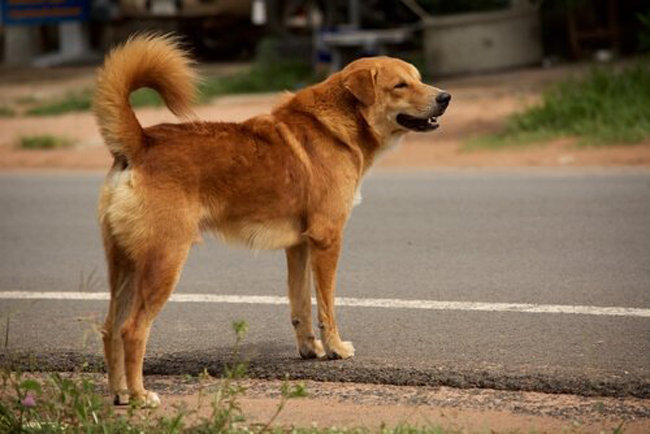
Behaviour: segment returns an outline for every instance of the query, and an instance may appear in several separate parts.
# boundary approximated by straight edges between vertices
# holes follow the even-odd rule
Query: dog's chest
[[[356,190],[353,198],[352,207],[354,207],[362,203],[361,187],[361,183],[360,182]]]

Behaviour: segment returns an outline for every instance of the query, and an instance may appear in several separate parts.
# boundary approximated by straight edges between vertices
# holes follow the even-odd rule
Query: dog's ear
[[[375,85],[375,78],[376,74],[374,70],[366,69],[357,69],[347,74],[343,79],[343,83],[346,89],[358,100],[364,105],[369,106],[375,103],[376,96]]]

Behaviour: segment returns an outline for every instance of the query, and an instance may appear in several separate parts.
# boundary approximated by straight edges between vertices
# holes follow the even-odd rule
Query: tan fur
[[[290,96],[269,115],[254,117],[242,123],[197,122],[180,124],[164,124],[142,129],[128,103],[129,92],[146,85],[159,91],[174,114],[189,115],[195,77],[186,55],[170,36],[137,36],[109,54],[100,72],[94,108],[101,132],[115,160],[101,191],[99,214],[110,277],[111,301],[103,332],[110,387],[120,403],[128,392],[131,398],[153,406],[159,402],[156,395],[143,389],[142,366],[150,326],[173,290],[191,246],[200,231],[211,231],[226,241],[257,249],[286,249],[289,295],[299,354],[304,358],[346,358],[354,355],[353,345],[340,339],[334,314],[334,297],[337,265],[342,243],[342,234],[363,176],[377,155],[394,144],[408,131],[395,120],[399,113],[426,118],[445,111],[434,102],[440,91],[422,83],[415,67],[394,58],[359,59],[323,82]],[[316,339],[312,329],[310,289],[312,278],[315,284],[321,340]],[[395,87],[400,81],[409,85]]]
[[[135,90],[142,87],[152,88],[160,94],[170,110],[179,117],[192,118],[191,104],[194,99],[196,75],[192,69],[190,60],[187,54],[178,48],[177,40],[171,35],[160,36],[152,35],[136,35],[128,40],[125,46],[111,51],[106,58],[104,65],[98,72],[94,109],[99,126],[106,143],[113,155],[122,155],[128,158],[134,158],[142,138],[142,130],[129,104],[129,95]]]

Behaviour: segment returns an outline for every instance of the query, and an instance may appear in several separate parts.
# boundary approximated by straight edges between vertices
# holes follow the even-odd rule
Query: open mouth
[[[426,118],[420,118],[412,116],[405,114],[399,114],[396,119],[399,124],[407,129],[419,132],[432,131],[439,127],[438,120],[437,121],[438,116],[433,116]]]

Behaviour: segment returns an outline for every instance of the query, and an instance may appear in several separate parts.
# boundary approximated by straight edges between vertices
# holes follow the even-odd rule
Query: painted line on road
[[[650,318],[650,309],[619,307],[583,306],[579,305],[554,305],[536,304],[471,302],[389,299],[336,298],[336,306],[379,308],[466,311],[501,312],[564,314],[635,317]],[[171,295],[170,302],[176,302],[239,304],[288,305],[288,298],[280,296],[253,296],[202,294],[188,294],[179,293]],[[100,300],[109,300],[109,294],[101,292],[43,292],[7,291],[0,293],[0,299],[70,300],[75,301]],[[313,305],[316,299],[312,299]]]

